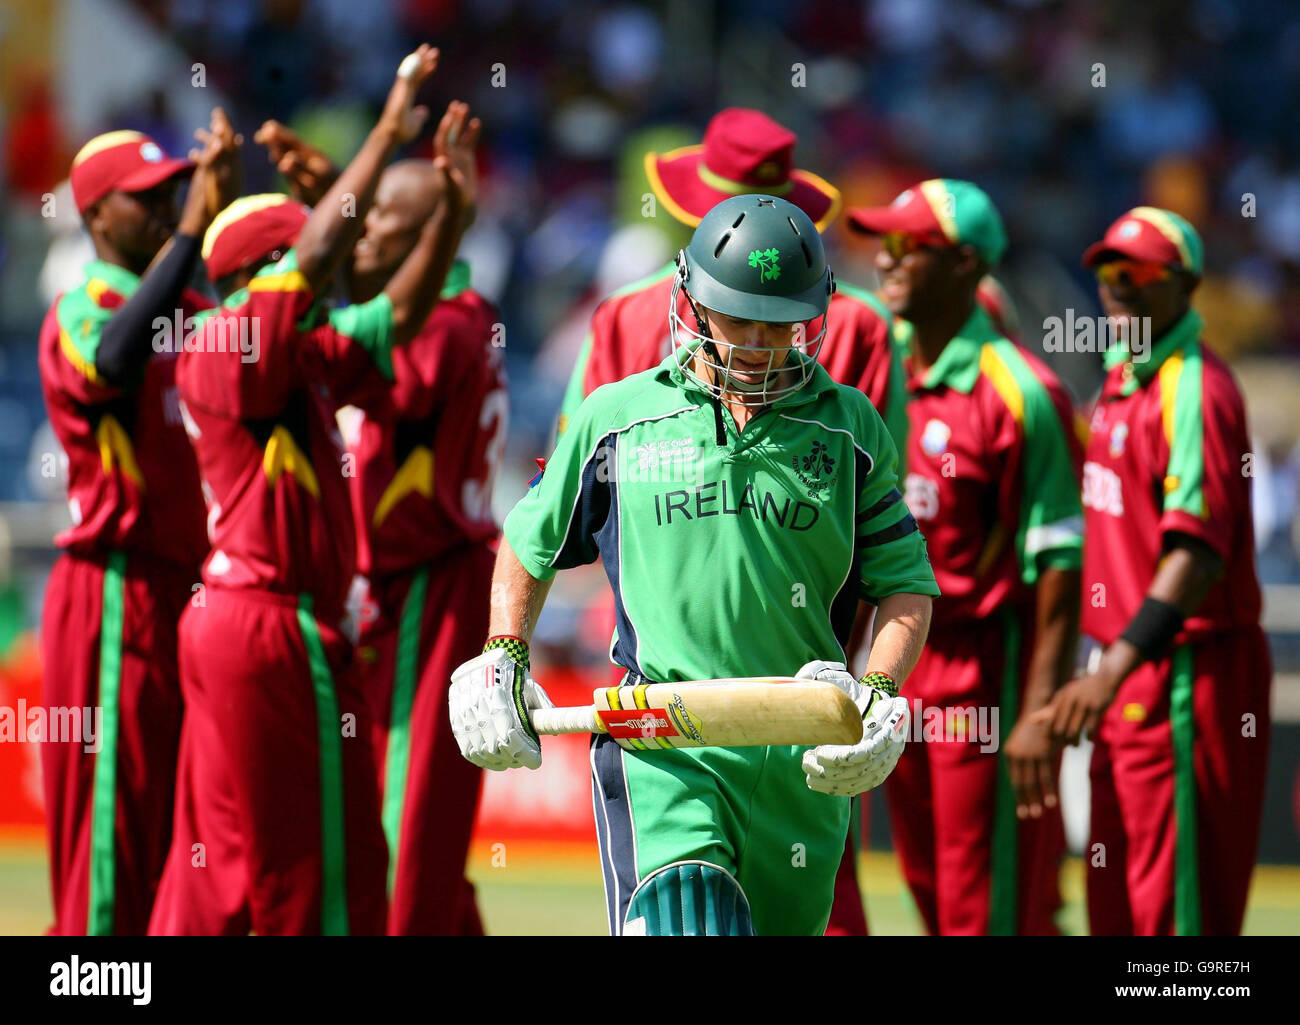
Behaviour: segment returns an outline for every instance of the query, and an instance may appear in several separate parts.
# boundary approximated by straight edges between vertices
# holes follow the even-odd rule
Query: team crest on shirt
[[[931,457],[936,457],[944,453],[947,449],[952,432],[949,426],[941,420],[932,419],[927,422],[921,436],[920,443],[924,452]]]
[[[1129,429],[1127,423],[1122,422],[1115,424],[1110,433],[1108,451],[1111,458],[1119,458],[1124,454]]]
[[[792,457],[792,467],[797,477],[807,487],[810,498],[822,498],[837,478],[835,474],[836,459],[830,455],[828,444],[820,441],[813,441],[810,450],[801,457],[797,454]]]

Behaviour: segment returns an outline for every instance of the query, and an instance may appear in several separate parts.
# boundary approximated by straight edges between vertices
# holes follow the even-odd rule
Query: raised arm
[[[325,153],[303,140],[296,132],[274,119],[265,121],[254,136],[254,141],[267,149],[269,159],[287,180],[290,194],[297,201],[314,207],[339,177],[339,170]]]
[[[239,189],[237,150],[241,140],[220,108],[215,108],[209,129],[194,132],[202,145],[188,153],[196,166],[176,230],[157,254],[140,281],[138,288],[104,325],[95,354],[95,368],[105,381],[117,386],[130,384],[153,353],[154,322],[157,317],[170,319],[199,260],[202,237],[209,224],[232,197],[231,191]]]
[[[476,118],[466,126],[469,110],[467,104],[452,102],[443,117],[436,134],[433,185],[440,197],[433,214],[424,225],[417,243],[383,289],[393,307],[394,341],[399,345],[415,336],[421,329],[437,301],[455,257],[463,231],[469,222],[465,217],[466,202],[472,200],[476,190],[474,156],[480,125]]]
[[[304,275],[313,291],[319,290],[329,279],[341,260],[351,249],[360,233],[380,175],[398,147],[417,137],[428,116],[428,108],[412,106],[420,85],[437,67],[438,51],[423,43],[415,53],[407,74],[398,73],[388,96],[384,109],[361,149],[317,204],[295,243],[299,271]]]

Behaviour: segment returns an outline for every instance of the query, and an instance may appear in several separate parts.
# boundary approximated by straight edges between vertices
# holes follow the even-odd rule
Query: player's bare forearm
[[[911,593],[897,593],[883,598],[879,603],[875,620],[875,634],[866,671],[887,673],[900,687],[916,664],[928,634],[933,601],[929,596]]]
[[[1053,739],[1059,743],[1076,743],[1083,732],[1094,735],[1102,716],[1125,679],[1143,662],[1145,657],[1133,640],[1122,636],[1107,647],[1095,672],[1072,681],[1059,691],[1049,706],[1035,713],[1032,721],[1048,725]],[[1222,569],[1222,562],[1216,553],[1202,542],[1186,535],[1172,534],[1165,541],[1165,553],[1148,589],[1147,597],[1176,608],[1184,617],[1195,612]],[[1153,623],[1149,620],[1138,632],[1147,636],[1151,655],[1177,626],[1177,622]]]
[[[1030,661],[1022,712],[1029,713],[1047,704],[1056,690],[1066,682],[1072,673],[1077,645],[1081,583],[1081,571],[1050,568],[1041,573],[1036,589],[1035,642]]]
[[[1174,606],[1185,616],[1193,614],[1199,607],[1211,587],[1223,570],[1222,560],[1208,545],[1187,535],[1173,533],[1166,538],[1166,551],[1159,564],[1146,596]],[[1121,637],[1108,647],[1103,655],[1099,670],[1117,683],[1122,681],[1144,660],[1136,646]]]
[[[416,245],[389,281],[384,290],[393,306],[394,338],[397,344],[403,344],[418,334],[436,304],[457,251],[463,228],[463,193],[449,170],[450,165],[446,157],[438,157],[434,164],[443,179],[442,200],[434,213],[424,225]]]
[[[846,660],[850,673],[860,677],[866,670],[858,671],[858,667],[869,655],[870,639],[873,635],[872,627],[876,610],[875,605],[864,601],[859,601],[853,624],[851,628],[849,642],[846,648]]]
[[[489,636],[515,636],[529,643],[552,581],[541,581],[531,575],[523,566],[506,539],[502,537],[494,569],[491,591]]]

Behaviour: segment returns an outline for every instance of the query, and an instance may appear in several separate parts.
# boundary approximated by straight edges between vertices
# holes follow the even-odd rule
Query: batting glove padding
[[[910,716],[906,700],[874,687],[862,687],[847,671],[844,663],[815,661],[800,669],[795,677],[832,683],[844,690],[855,702],[863,717],[863,737],[857,745],[821,745],[805,752],[802,762],[809,788],[814,791],[839,796],[853,796],[879,786],[892,771],[900,757],[907,738]]]
[[[508,651],[497,647],[462,665],[453,672],[449,696],[451,725],[462,755],[472,763],[486,769],[499,770],[522,767],[537,769],[541,763],[540,742],[527,717],[529,709],[552,708],[553,704],[525,667],[514,661]]]

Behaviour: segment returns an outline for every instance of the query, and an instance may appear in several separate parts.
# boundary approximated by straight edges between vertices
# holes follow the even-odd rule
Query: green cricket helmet
[[[778,197],[750,194],[731,197],[713,207],[696,228],[689,245],[679,253],[670,311],[670,329],[679,365],[686,376],[717,397],[726,392],[747,405],[766,405],[799,389],[810,380],[826,330],[826,315],[834,286],[821,239],[811,219],[801,209]],[[740,320],[789,325],[792,344],[779,347],[729,345],[721,357],[700,307]],[[686,291],[696,324],[690,326],[678,315],[678,292]],[[819,321],[815,335],[809,322]],[[704,374],[696,373],[702,363]]]

